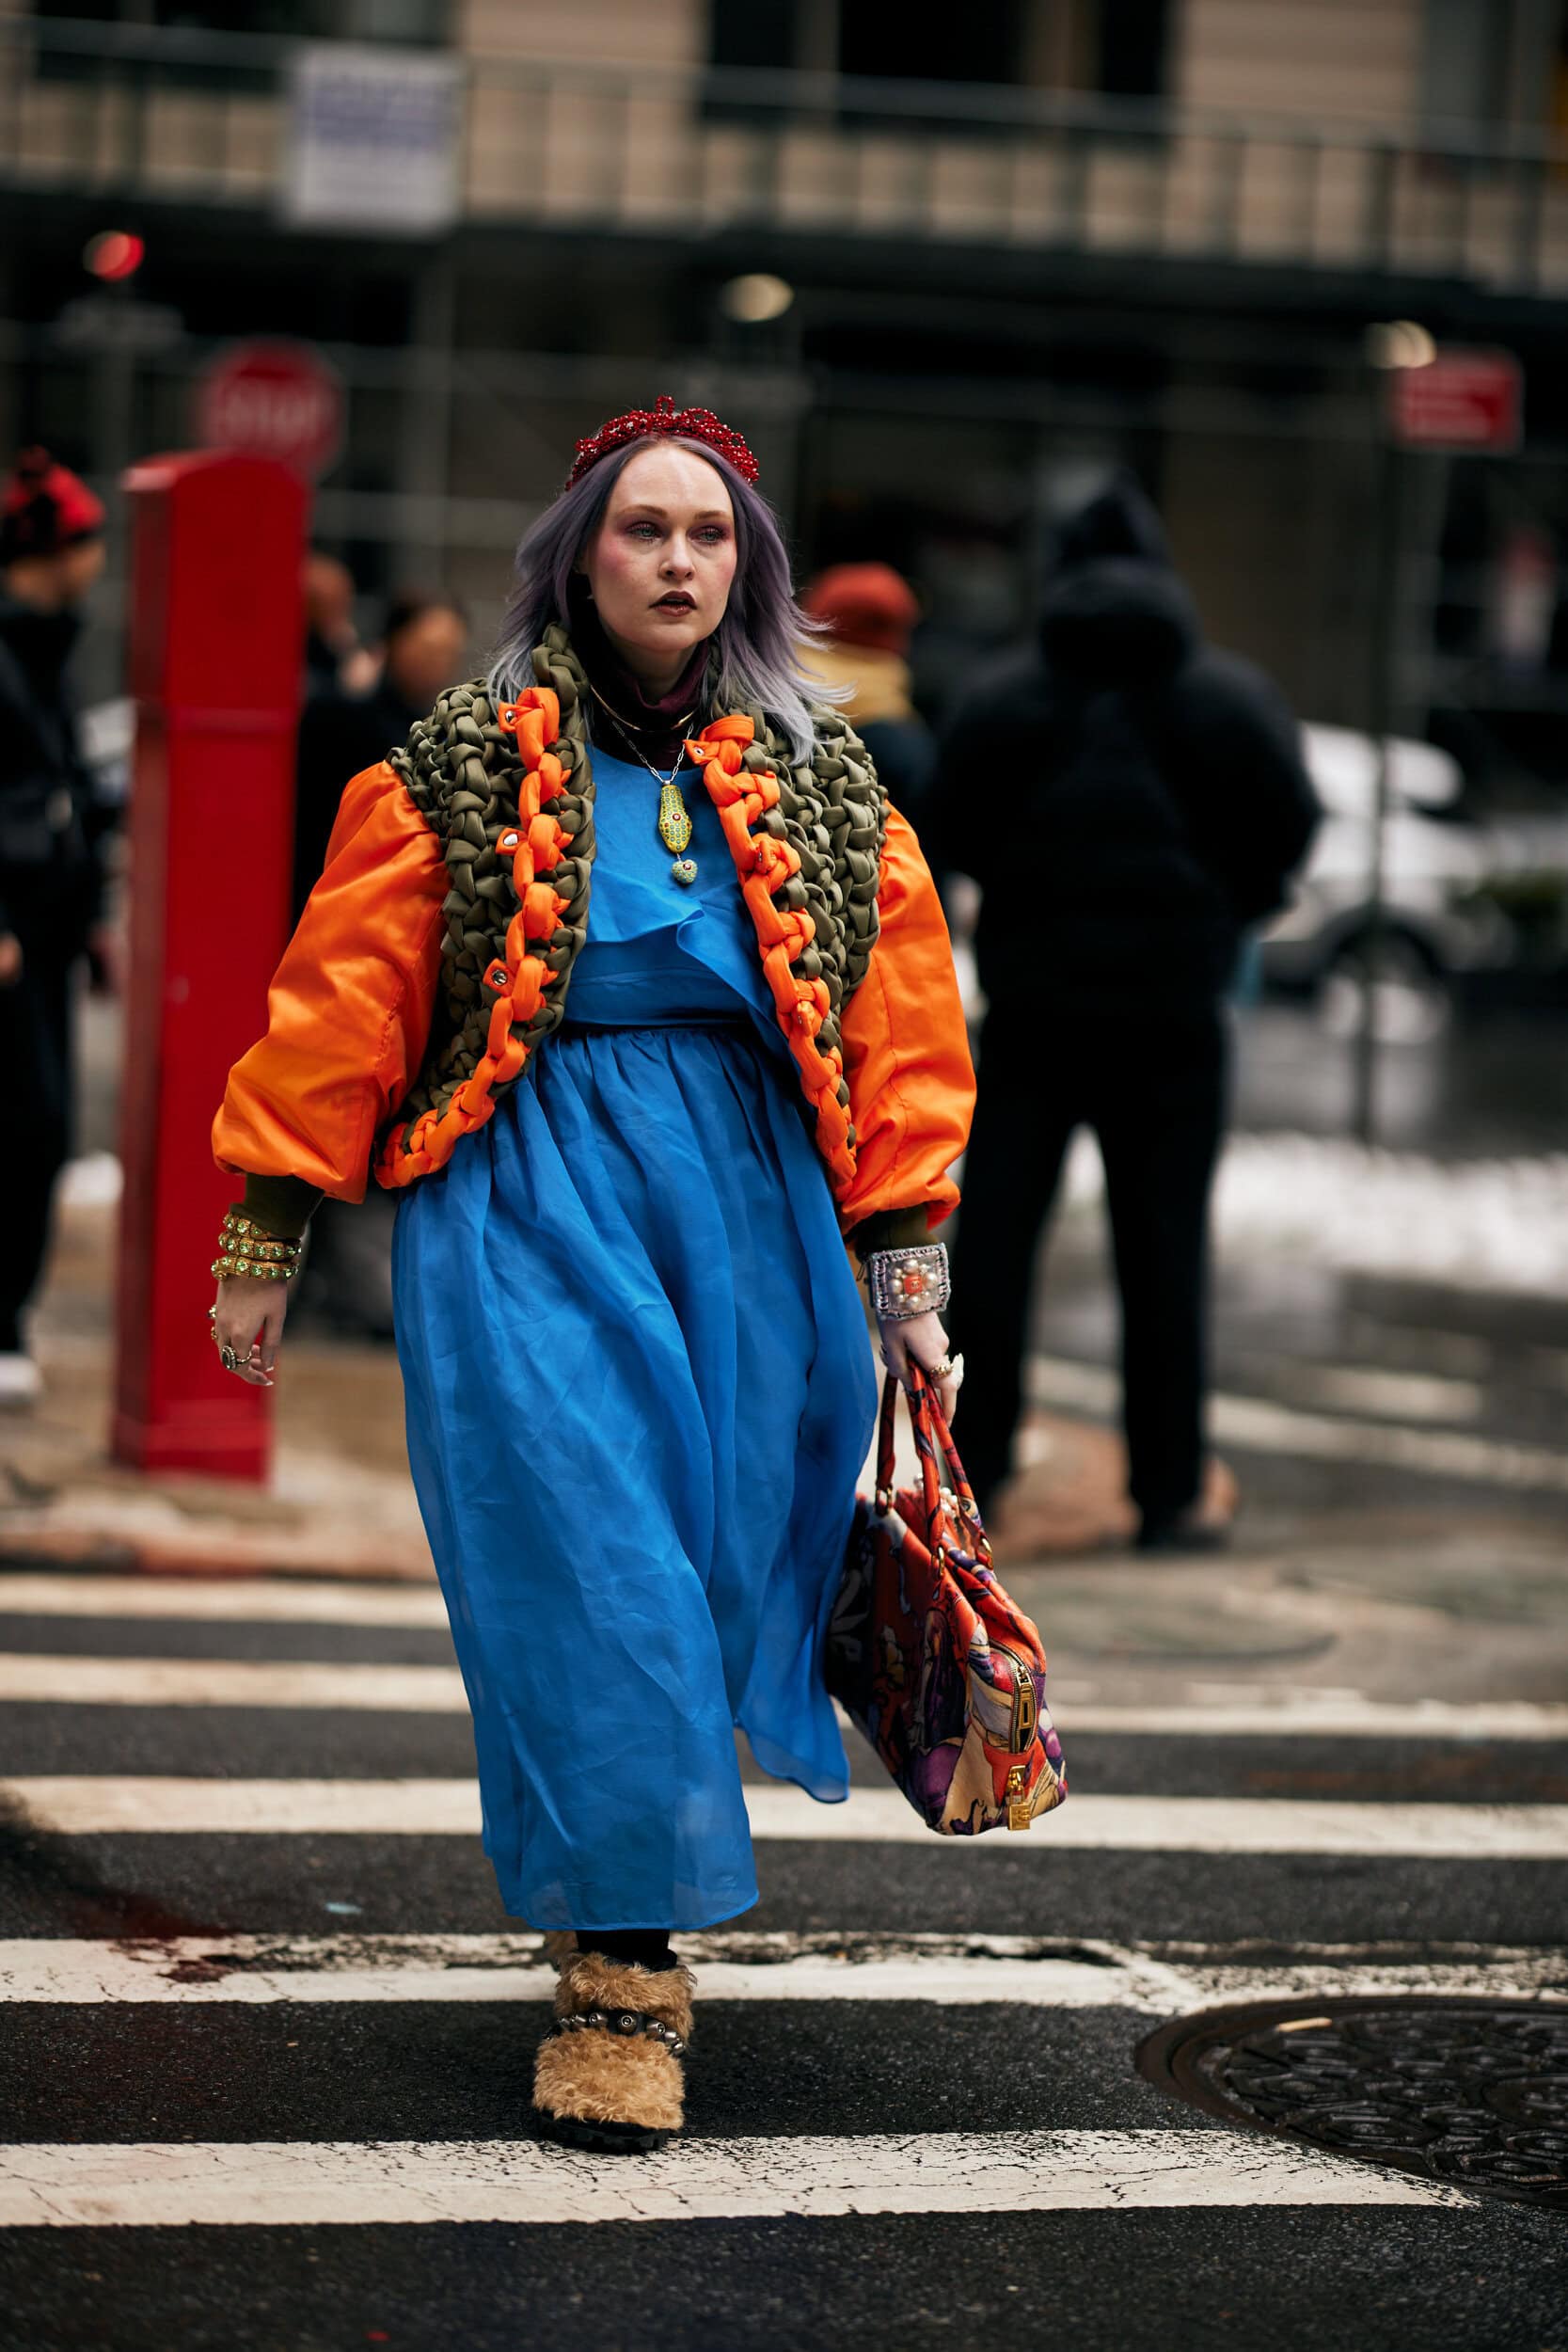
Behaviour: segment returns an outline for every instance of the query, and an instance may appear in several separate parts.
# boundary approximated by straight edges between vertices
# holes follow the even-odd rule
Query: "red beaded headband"
[[[749,485],[756,484],[759,470],[756,459],[742,436],[725,424],[708,409],[694,406],[676,412],[671,395],[660,395],[653,412],[635,410],[607,421],[594,435],[578,441],[573,464],[563,487],[569,489],[601,458],[614,449],[653,435],[670,436],[703,443],[720,454]]]

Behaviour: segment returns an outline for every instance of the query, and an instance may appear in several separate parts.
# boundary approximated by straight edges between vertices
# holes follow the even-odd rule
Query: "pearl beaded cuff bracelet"
[[[950,1298],[948,1254],[944,1244],[935,1243],[914,1247],[872,1251],[865,1260],[874,1311],[881,1320],[902,1320],[942,1309]]]

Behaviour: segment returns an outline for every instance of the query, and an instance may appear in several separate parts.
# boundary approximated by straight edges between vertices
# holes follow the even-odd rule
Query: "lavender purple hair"
[[[734,510],[737,562],[728,604],[715,635],[718,662],[716,699],[722,707],[758,710],[785,737],[796,764],[810,760],[813,745],[812,702],[832,702],[838,694],[801,668],[801,647],[824,630],[795,603],[786,551],[777,519],[768,501],[713,450],[683,438],[673,443],[703,458],[724,481]],[[493,693],[510,697],[533,683],[530,654],[551,622],[568,626],[568,591],[575,565],[598,527],[621,469],[655,437],[647,437],[610,453],[561,495],[524,535],[515,557],[517,586],[507,610],[488,683]]]

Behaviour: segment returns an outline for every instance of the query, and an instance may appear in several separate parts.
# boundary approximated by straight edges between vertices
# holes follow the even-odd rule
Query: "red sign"
[[[1462,452],[1506,453],[1518,448],[1522,435],[1523,380],[1519,362],[1508,352],[1441,347],[1429,364],[1390,370],[1390,421],[1395,439],[1407,446]]]
[[[339,455],[343,439],[344,392],[339,373],[309,345],[278,342],[255,342],[230,346],[210,364],[198,381],[197,395],[197,435],[202,446],[274,458],[309,480],[325,472]]]

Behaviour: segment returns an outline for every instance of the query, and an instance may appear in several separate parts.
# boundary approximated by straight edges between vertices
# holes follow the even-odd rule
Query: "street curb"
[[[410,1564],[406,1559],[375,1559],[336,1551],[328,1556],[280,1550],[276,1541],[249,1531],[216,1539],[209,1529],[188,1543],[154,1538],[114,1539],[98,1531],[61,1529],[0,1532],[0,1575],[37,1571],[77,1574],[239,1579],[268,1577],[326,1581],[428,1584],[435,1582],[434,1569]]]

